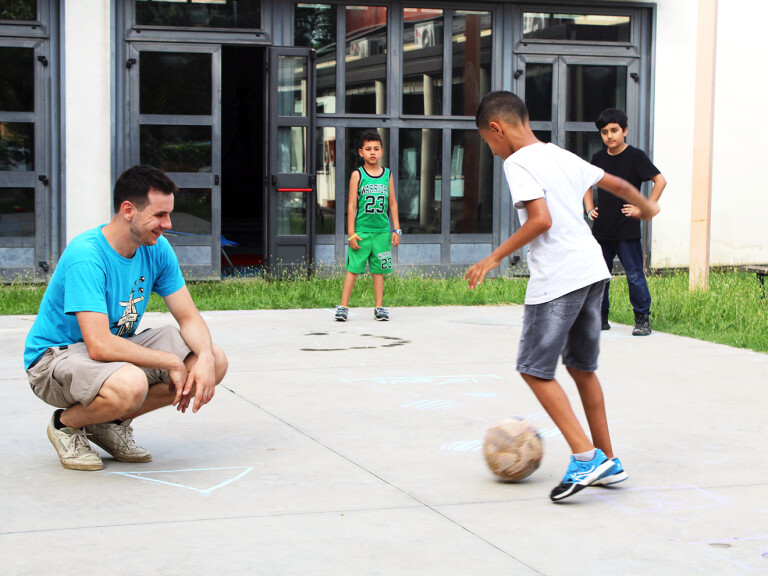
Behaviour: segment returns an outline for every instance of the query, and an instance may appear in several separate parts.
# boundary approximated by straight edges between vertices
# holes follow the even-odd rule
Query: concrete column
[[[64,37],[65,79],[64,86],[66,198],[66,242],[86,230],[108,221],[112,214],[111,165],[111,87],[112,83],[110,29],[110,2],[84,2],[80,0],[65,0],[63,4],[64,14]]]
[[[717,0],[698,0],[698,23],[694,114],[693,172],[692,185],[689,290],[708,289],[709,281],[711,210],[712,162],[714,112],[716,43],[717,29]]]

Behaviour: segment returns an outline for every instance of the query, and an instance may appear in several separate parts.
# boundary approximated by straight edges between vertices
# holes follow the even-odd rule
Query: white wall
[[[111,115],[110,32],[111,28],[110,1],[65,0],[64,5],[65,108],[66,152],[66,237],[68,243],[76,235],[99,224],[107,222],[111,216]]]
[[[718,27],[715,105],[711,257],[712,264],[768,263],[768,160],[762,139],[768,135],[768,119],[765,108],[768,80],[762,63],[768,12],[768,3],[763,0],[720,0],[718,10]]]

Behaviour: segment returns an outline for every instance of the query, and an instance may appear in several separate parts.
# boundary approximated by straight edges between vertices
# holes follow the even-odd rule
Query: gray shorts
[[[591,372],[596,371],[600,345],[601,323],[600,308],[605,281],[601,281],[574,291],[549,302],[535,305],[525,305],[524,310],[523,327],[517,362],[517,371],[547,380],[554,379],[558,360],[561,355],[564,365],[581,371]]]
[[[79,403],[87,406],[97,395],[105,380],[121,367],[130,364],[126,362],[101,362],[93,360],[89,357],[84,341],[64,347],[48,348],[43,355],[27,372],[30,385],[34,393],[45,402],[55,407],[66,408]],[[155,329],[148,329],[138,334],[127,337],[130,341],[150,349],[173,353],[183,360],[192,352],[175,326],[166,326]],[[151,368],[141,368],[147,376],[148,384],[169,383],[168,371]]]

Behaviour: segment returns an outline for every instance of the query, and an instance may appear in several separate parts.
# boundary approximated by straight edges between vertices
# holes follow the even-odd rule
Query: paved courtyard
[[[134,421],[136,440],[154,453],[152,463],[125,465],[105,456],[105,469],[94,473],[63,470],[44,432],[52,411],[30,392],[20,357],[33,316],[0,317],[0,416],[4,433],[0,439],[0,575],[393,575],[718,575],[768,573],[768,449],[765,442],[768,407],[768,355],[657,333],[647,338],[632,337],[630,327],[617,325],[604,334],[599,374],[605,388],[614,445],[631,478],[616,488],[590,488],[558,505],[547,497],[564,472],[569,454],[565,442],[514,369],[523,307],[391,308],[391,323],[374,322],[371,309],[352,309],[349,323],[334,323],[332,310],[204,312],[215,340],[230,356],[230,372],[211,403],[196,414],[161,410]],[[540,470],[519,484],[498,483],[484,465],[481,449],[483,433],[495,420],[514,415],[531,419],[546,441]],[[142,328],[173,322],[169,315],[147,314]],[[558,374],[575,403],[579,399],[563,368]]]

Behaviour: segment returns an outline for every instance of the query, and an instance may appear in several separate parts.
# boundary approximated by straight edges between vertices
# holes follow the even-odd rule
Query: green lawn
[[[754,274],[734,271],[713,271],[710,276],[710,290],[689,292],[687,272],[675,272],[650,276],[648,280],[653,301],[651,323],[655,331],[666,332],[768,353],[768,298],[762,298],[760,286]],[[343,276],[339,274],[333,276],[279,280],[259,278],[229,279],[218,282],[189,282],[189,288],[200,310],[232,310],[314,308],[330,308],[339,303]],[[522,304],[527,281],[523,278],[502,278],[486,281],[475,290],[469,290],[463,279],[415,275],[387,277],[385,284],[385,305],[389,307]],[[18,282],[0,287],[0,315],[36,313],[45,287]],[[625,277],[615,277],[611,284],[611,323],[634,324]],[[373,307],[373,296],[370,276],[361,276],[358,280],[350,303],[351,307]],[[153,293],[149,307],[150,311],[165,311],[164,302]]]

